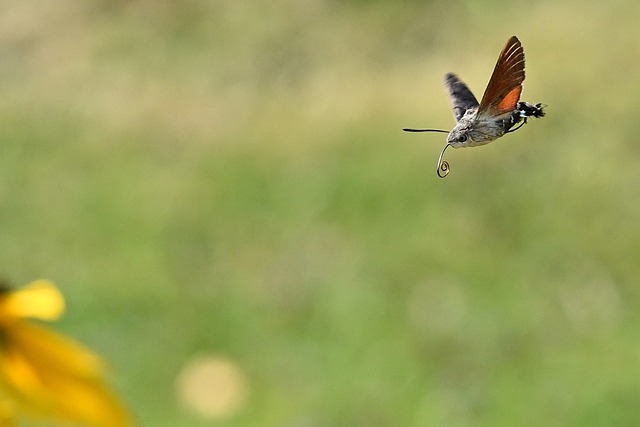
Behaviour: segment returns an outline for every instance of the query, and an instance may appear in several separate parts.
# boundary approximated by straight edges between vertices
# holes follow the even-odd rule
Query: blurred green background
[[[640,88],[640,3],[630,1],[586,2],[574,0],[409,2],[312,0],[271,2],[262,0],[110,1],[29,1],[0,2],[0,275],[19,286],[42,276],[56,282],[67,298],[68,312],[56,328],[97,351],[111,362],[111,382],[144,426],[640,426],[640,197],[640,121],[636,118]],[[434,167],[446,135],[402,133],[401,127],[453,127],[453,117],[441,82],[445,72],[456,71],[480,99],[501,48],[512,34],[521,39],[527,59],[523,101],[548,103],[547,116],[487,146],[446,152],[453,171],[445,180],[437,178]],[[190,360],[204,356],[229,360],[244,379],[245,399],[220,418],[192,409],[178,379]],[[213,401],[224,386],[214,382],[199,393]]]

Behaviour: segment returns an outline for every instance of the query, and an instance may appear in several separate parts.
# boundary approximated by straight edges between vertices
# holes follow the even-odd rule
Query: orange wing
[[[478,115],[484,115],[499,116],[503,114],[510,113],[515,109],[522,90],[522,84],[525,78],[524,65],[524,50],[519,40],[513,35],[508,41],[500,54],[492,75],[480,103]]]

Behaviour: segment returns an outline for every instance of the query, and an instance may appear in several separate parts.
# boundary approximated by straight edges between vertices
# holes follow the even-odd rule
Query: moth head
[[[469,137],[468,133],[468,129],[455,127],[448,135],[447,139],[447,143],[455,147],[459,147],[463,145],[468,141]]]

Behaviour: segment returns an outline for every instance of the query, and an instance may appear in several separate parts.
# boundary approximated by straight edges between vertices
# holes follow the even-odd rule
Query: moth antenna
[[[432,132],[449,133],[449,131],[437,129],[418,129],[406,128],[401,129],[406,132]]]
[[[439,156],[437,166],[437,174],[440,178],[444,178],[449,174],[450,170],[449,164],[446,160],[442,160],[445,151],[450,145],[448,142],[444,147]]]

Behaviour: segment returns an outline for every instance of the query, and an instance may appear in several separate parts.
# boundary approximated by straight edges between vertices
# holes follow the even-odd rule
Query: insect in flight
[[[493,72],[480,103],[476,99],[468,87],[453,73],[445,74],[445,85],[451,101],[454,116],[457,123],[451,131],[436,129],[402,129],[408,132],[437,132],[448,133],[447,142],[440,154],[437,165],[437,175],[442,178],[448,175],[450,168],[448,162],[442,160],[445,150],[450,146],[456,148],[477,146],[486,144],[506,134],[516,130],[526,123],[529,116],[539,118],[545,116],[544,107],[541,103],[533,104],[519,100],[525,75],[524,68],[524,50],[517,37],[512,36],[508,41],[500,54]]]

